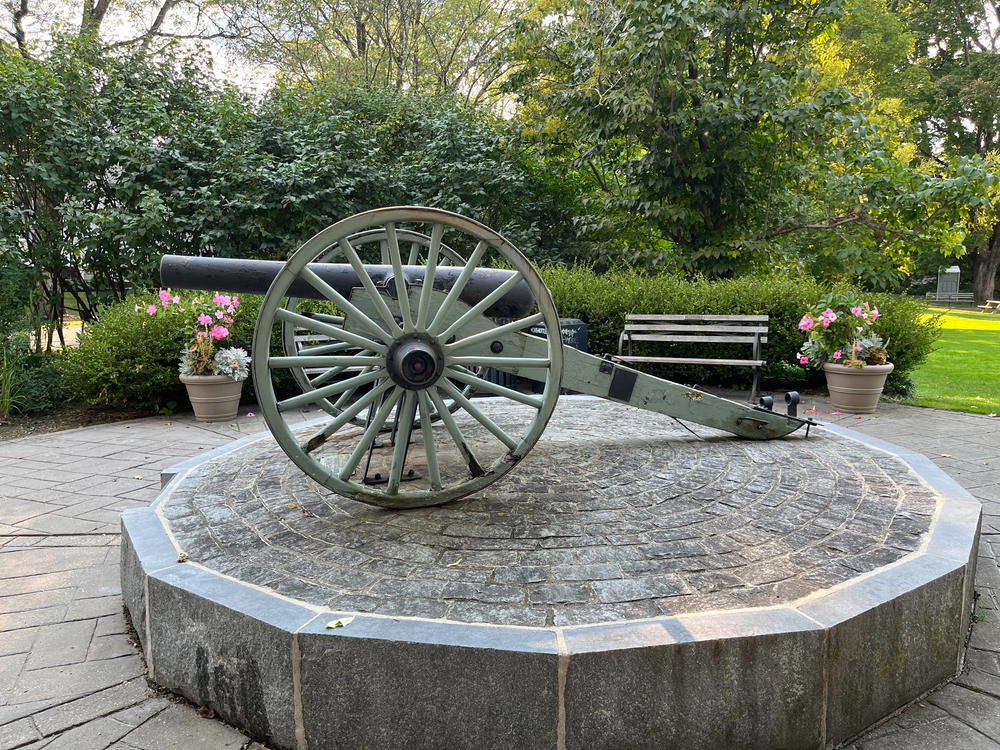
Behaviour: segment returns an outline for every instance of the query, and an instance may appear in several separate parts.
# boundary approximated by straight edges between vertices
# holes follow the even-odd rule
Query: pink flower
[[[234,319],[230,316],[227,315],[223,317],[223,321],[227,323],[228,324],[234,323]]]
[[[808,364],[810,360],[808,356],[800,354],[798,358],[800,364]]]
[[[151,304],[147,306],[146,310],[147,314],[151,316],[155,314],[157,312],[157,308],[155,304]]]
[[[217,340],[224,338],[229,335],[229,330],[225,327],[220,325],[216,325],[211,328],[209,332],[212,337]]]
[[[842,357],[842,353],[839,349],[832,354],[833,359],[841,359]]]
[[[247,412],[247,417],[253,417],[256,415],[252,412]]]
[[[170,304],[171,300],[171,295],[169,290],[160,289],[158,293],[159,298],[162,305],[166,307]]]
[[[833,417],[834,416],[841,416],[842,414],[842,412],[838,410],[836,410],[832,412]]]
[[[204,313],[200,313],[197,320],[200,325],[209,325],[213,322],[211,317]]]
[[[799,321],[798,328],[801,330],[812,330],[814,326],[814,321],[812,317],[807,314]]]
[[[229,305],[227,309],[227,311],[230,315],[235,314],[236,305]]]
[[[238,307],[240,303],[239,302],[239,298],[237,295],[233,295],[231,299],[231,303],[233,307]]]
[[[217,293],[213,297],[213,303],[217,306],[227,306],[231,304],[231,297],[223,295]]]
[[[862,316],[863,314],[863,308],[859,306],[856,306],[851,308],[851,313],[856,316]]]
[[[204,339],[207,334],[203,331],[198,331],[196,335],[197,340],[201,340]]]
[[[862,346],[859,342],[855,342],[854,345],[854,349],[857,353],[862,351]]]
[[[216,319],[222,320],[225,315],[224,311],[220,309],[215,311],[215,315]]]
[[[873,321],[877,319],[880,315],[878,308],[877,309],[877,306],[872,309],[870,316],[871,314],[871,320]]]
[[[176,296],[172,297],[172,302],[176,305],[180,304],[180,299],[179,295],[174,295]]]

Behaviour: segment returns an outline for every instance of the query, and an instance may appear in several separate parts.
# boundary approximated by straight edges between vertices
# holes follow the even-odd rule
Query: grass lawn
[[[933,309],[935,313],[941,313],[941,335],[928,359],[912,376],[916,389],[914,396],[906,401],[910,404],[978,413],[1000,414],[1000,314],[986,314],[977,312]]]

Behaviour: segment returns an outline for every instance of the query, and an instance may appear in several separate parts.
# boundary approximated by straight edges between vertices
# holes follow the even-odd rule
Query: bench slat
[[[757,339],[751,336],[710,335],[712,336],[649,334],[632,334],[626,338],[626,344],[629,339],[634,342],[644,341],[661,342],[719,343],[735,343],[752,344],[758,339],[762,343],[767,343],[767,336],[762,336]]]
[[[627,323],[624,327],[624,331],[660,331],[693,332],[736,333],[742,334],[757,333],[767,333],[769,330],[768,326],[744,325],[715,325],[675,323],[671,324],[641,324]]]
[[[724,321],[769,322],[769,315],[706,315],[694,314],[690,315],[628,314],[625,321],[636,322],[645,320],[654,322],[659,321]]]
[[[700,364],[739,365],[756,367],[763,366],[766,360],[715,359],[662,357],[619,356],[613,358],[620,361],[633,362],[661,363],[680,364]]]

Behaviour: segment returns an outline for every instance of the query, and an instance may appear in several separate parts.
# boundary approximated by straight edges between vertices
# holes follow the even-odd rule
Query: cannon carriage
[[[505,475],[523,459],[540,438],[564,388],[719,429],[750,440],[783,437],[812,422],[762,407],[740,404],[630,368],[614,361],[563,347],[560,336],[537,337],[526,332],[541,322],[549,332],[559,331],[559,317],[549,291],[531,262],[506,239],[478,222],[444,210],[419,207],[395,207],[363,212],[324,229],[294,252],[286,263],[169,256],[160,263],[163,286],[264,294],[253,338],[253,374],[261,411],[276,441],[297,466],[332,492],[374,505],[395,508],[435,505],[473,494]],[[524,393],[486,378],[489,369],[541,382],[541,393]],[[517,419],[491,417],[488,401],[472,397],[477,393],[521,404]],[[330,418],[304,431],[295,425],[299,408],[321,408]],[[291,371],[299,393],[282,399],[277,394],[273,375],[282,370]],[[336,308],[334,313],[307,311],[303,298],[323,300]],[[282,341],[283,353],[272,356],[270,342],[277,331]]]

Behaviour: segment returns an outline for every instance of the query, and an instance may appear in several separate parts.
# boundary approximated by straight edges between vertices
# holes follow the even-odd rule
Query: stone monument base
[[[958,672],[972,604],[980,504],[923,456],[833,426],[771,442],[744,441],[698,426],[693,434],[671,419],[598,399],[564,396],[541,440],[518,468],[475,497],[432,508],[390,512],[334,496],[295,469],[267,434],[238,441],[164,472],[164,491],[151,507],[123,514],[123,593],[146,655],[151,677],[275,748],[822,748],[843,742]],[[484,399],[483,407],[500,425],[522,407]]]

